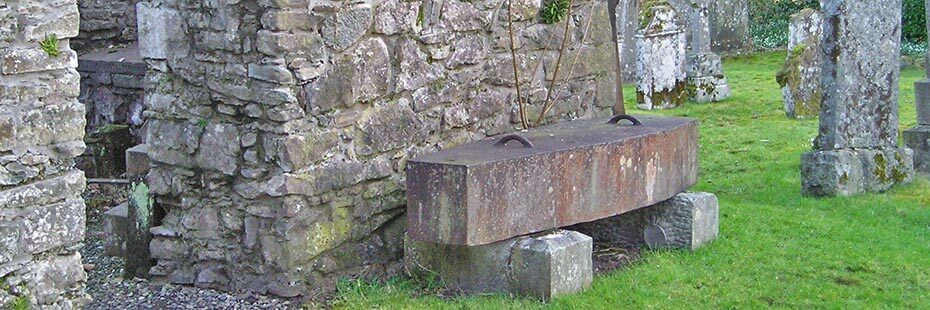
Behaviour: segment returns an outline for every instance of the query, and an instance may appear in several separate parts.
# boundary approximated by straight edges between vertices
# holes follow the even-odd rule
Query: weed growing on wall
[[[55,34],[46,34],[44,38],[40,43],[40,47],[49,57],[56,58],[60,56],[59,42]]]

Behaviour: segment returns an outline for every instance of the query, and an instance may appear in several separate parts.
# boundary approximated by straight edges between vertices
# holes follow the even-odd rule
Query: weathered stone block
[[[85,211],[84,201],[80,199],[69,198],[65,202],[27,209],[22,214],[22,225],[21,246],[25,252],[36,254],[58,247],[76,244],[84,239]]]
[[[143,58],[158,59],[166,59],[169,55],[177,57],[183,55],[183,49],[187,47],[185,44],[177,44],[178,40],[185,37],[187,32],[186,22],[182,20],[180,14],[175,10],[152,3],[143,1],[138,3],[136,7],[138,22],[139,48]]]
[[[29,49],[14,49],[12,48],[0,50],[0,73],[7,75],[20,74],[53,70],[58,70],[77,67],[77,54],[72,50],[59,47],[60,51],[60,55],[56,57],[50,56],[44,51],[36,47]]]
[[[16,148],[28,146],[45,146],[78,140],[82,140],[84,135],[84,106],[75,100],[59,104],[45,107],[41,109],[25,108],[14,106],[0,106],[0,151],[8,151]]]
[[[105,212],[103,216],[104,238],[104,254],[109,256],[120,257],[124,257],[126,253],[126,243],[129,231],[135,225],[131,225],[128,218],[128,203],[123,203]]]
[[[407,165],[408,235],[416,240],[451,244],[480,245],[523,235],[590,221],[627,212],[668,199],[692,186],[697,181],[697,129],[694,120],[677,118],[641,117],[642,124],[631,128],[620,128],[604,119],[579,120],[537,128],[520,134],[537,147],[508,147],[497,145],[498,140],[486,140],[410,159]]]
[[[752,40],[749,33],[750,25],[750,0],[709,0],[709,14],[712,51],[721,53],[728,52],[736,52],[746,50],[752,48]]]
[[[823,59],[821,47],[821,40],[823,24],[823,16],[819,11],[812,9],[806,9],[791,16],[789,32],[788,54],[785,64],[777,74],[776,79],[782,89],[786,114],[793,118],[819,117],[822,94],[821,85],[821,70]]]
[[[865,192],[880,192],[888,190],[895,184],[901,184],[908,183],[912,180],[914,172],[914,152],[907,148],[883,148],[879,149],[846,149],[818,151],[803,154],[801,169],[803,194],[813,196],[849,196]]]
[[[83,292],[83,283],[87,277],[82,265],[80,253],[74,253],[69,255],[53,256],[37,261],[17,272],[23,279],[27,287],[35,296],[38,305],[51,305],[62,303],[70,305],[72,301],[67,299],[61,300],[62,295],[70,294],[78,304],[72,307],[81,307],[80,303],[90,301],[88,297]]]
[[[84,191],[85,185],[84,173],[76,169],[70,170],[57,177],[1,191],[0,192],[0,206],[7,208],[23,208],[28,206],[45,205],[56,203],[71,197],[77,197]]]
[[[149,171],[151,163],[148,153],[148,144],[140,144],[126,150],[125,155],[126,169],[126,173],[130,175],[138,175],[145,174]]]
[[[405,244],[405,262],[408,270],[415,275],[437,275],[446,287],[468,294],[503,293],[513,293],[547,300],[555,296],[579,292],[590,287],[593,276],[592,250],[593,244],[591,238],[576,232],[559,230],[551,233],[513,238],[486,245],[474,246],[449,245],[415,241],[408,238]]]
[[[629,213],[573,226],[567,229],[575,230],[590,236],[597,242],[628,248],[647,246],[651,248],[672,248],[694,250],[716,239],[719,233],[719,204],[715,195],[708,193],[682,193],[666,201]]]
[[[550,300],[555,297],[580,292],[590,287],[593,280],[593,263],[592,259],[593,245],[592,238],[581,233],[564,230],[541,236],[521,239],[514,247],[511,262],[513,277],[513,291],[519,295],[535,297],[544,300]]]
[[[917,172],[930,176],[930,125],[920,125],[904,131],[904,142],[907,147],[913,150],[914,160],[914,167]]]

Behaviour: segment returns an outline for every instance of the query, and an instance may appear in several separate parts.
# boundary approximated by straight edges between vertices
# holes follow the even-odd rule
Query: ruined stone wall
[[[80,31],[78,36],[72,40],[72,47],[81,53],[97,49],[130,44],[136,42],[137,34],[137,29],[135,5],[140,0],[77,0],[80,13]]]
[[[0,307],[28,304],[30,308],[69,309],[83,304],[88,300],[84,291],[85,274],[77,251],[84,237],[85,205],[80,195],[85,186],[84,173],[73,168],[73,159],[84,151],[84,106],[78,102],[79,75],[74,69],[77,64],[76,53],[70,49],[68,39],[77,35],[78,11],[75,1],[57,0],[30,1],[8,0],[0,3]]]
[[[505,0],[352,1],[264,0],[229,1],[163,0],[140,4],[140,49],[149,65],[146,96],[147,142],[153,166],[146,180],[159,205],[167,210],[150,248],[158,263],[149,273],[158,279],[178,283],[292,296],[334,288],[337,277],[397,273],[396,261],[402,256],[405,162],[412,156],[519,129]],[[603,1],[577,1],[559,78],[572,77],[552,94],[558,100],[547,122],[607,114],[615,102],[614,57],[607,8]],[[523,95],[530,97],[530,120],[537,118],[555,66],[563,25],[542,25],[538,20],[540,1],[514,1],[516,40]]]

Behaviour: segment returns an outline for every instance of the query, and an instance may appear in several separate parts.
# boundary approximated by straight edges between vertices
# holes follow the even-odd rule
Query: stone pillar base
[[[687,93],[690,100],[701,103],[714,102],[720,101],[727,98],[732,94],[726,78],[723,72],[721,57],[714,53],[699,53],[687,55],[687,72],[688,80]]]
[[[695,250],[717,238],[719,231],[719,203],[715,195],[708,193],[682,193],[664,202],[624,214],[592,222],[576,225],[568,228],[589,235],[599,243],[603,243],[625,248],[641,247],[646,246],[653,249],[664,248]]]
[[[593,280],[593,264],[592,257],[593,243],[590,237],[574,231],[559,230],[554,232],[510,239],[486,245],[474,246],[448,245],[413,241],[408,239],[405,243],[405,263],[411,275],[437,275],[446,287],[467,294],[498,293],[511,293],[548,300],[556,296],[580,292],[590,287]]]
[[[128,203],[123,203],[107,211],[103,216],[104,236],[104,254],[108,256],[119,257],[124,257],[126,253],[126,239],[128,238],[129,232],[135,226],[129,223],[128,212]]]
[[[810,152],[802,155],[801,162],[801,169],[803,194],[809,196],[849,196],[867,192],[882,192],[890,189],[893,185],[908,183],[912,180],[914,172],[913,150],[906,148],[898,148],[867,149],[842,149]]]
[[[914,166],[915,171],[925,176],[930,176],[930,125],[919,125],[903,132],[904,140],[907,147],[913,150]]]
[[[725,76],[721,75],[719,76],[689,77],[687,91],[690,100],[700,103],[717,102],[725,99],[731,96],[732,92],[728,84]]]

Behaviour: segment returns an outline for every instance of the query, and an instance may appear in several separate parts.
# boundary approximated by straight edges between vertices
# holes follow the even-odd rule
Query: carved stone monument
[[[658,5],[642,8],[642,27],[636,34],[637,50],[636,66],[638,74],[636,83],[637,89],[637,101],[638,107],[645,110],[674,108],[683,105],[687,99],[685,90],[687,85],[685,67],[686,57],[685,32],[679,24],[677,12],[669,5]]]
[[[824,59],[822,80],[823,90],[819,135],[814,143],[815,151],[802,155],[801,174],[804,194],[815,196],[846,196],[866,192],[884,191],[897,184],[910,182],[913,175],[913,150],[897,147],[898,129],[898,101],[899,59],[902,0],[828,0],[822,2],[824,17],[823,53]]]
[[[796,118],[818,117],[820,112],[820,102],[822,98],[821,85],[821,70],[823,55],[821,49],[821,41],[823,22],[823,16],[819,11],[812,9],[805,9],[800,12],[791,16],[787,59],[783,67],[776,76],[777,81],[782,88],[785,110],[788,117]]]
[[[728,98],[731,94],[731,90],[724,75],[721,58],[718,54],[711,51],[711,42],[708,6],[708,0],[690,0],[690,14],[687,15],[690,32],[690,50],[687,56],[687,78],[688,82],[687,93],[689,98],[697,102],[716,102]]]

